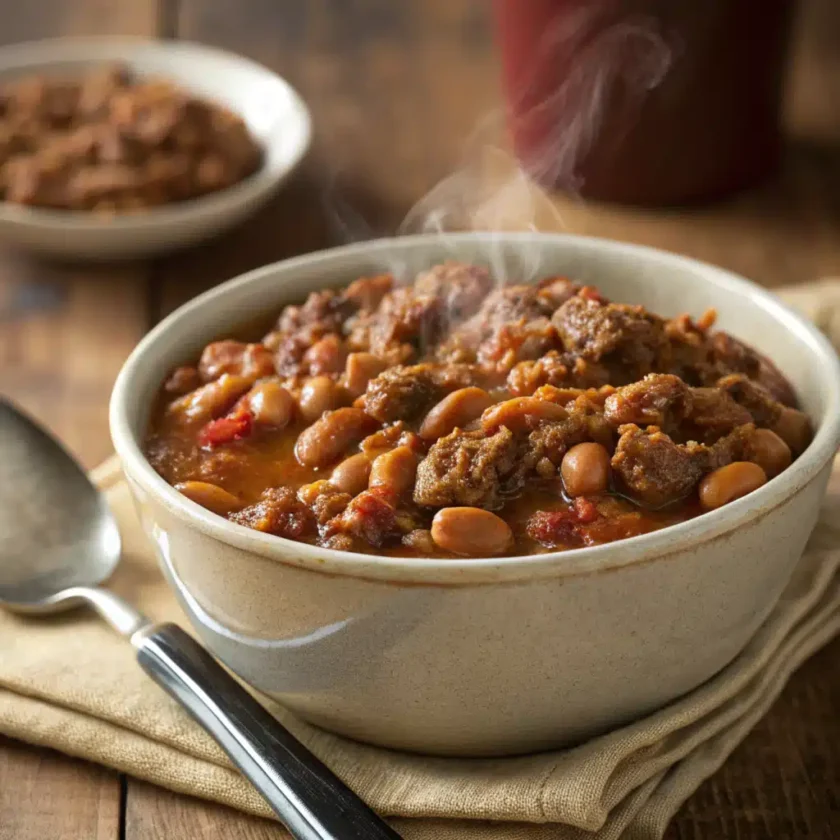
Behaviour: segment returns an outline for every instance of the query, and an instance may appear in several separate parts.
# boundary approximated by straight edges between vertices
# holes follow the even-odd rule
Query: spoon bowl
[[[63,591],[76,587],[97,585],[110,578],[120,559],[120,538],[115,520],[101,495],[63,447],[50,435],[23,415],[4,399],[0,398],[0,603],[19,610],[52,612],[74,606],[79,600],[60,597]]]
[[[118,526],[104,498],[65,449],[54,438],[0,396],[0,605],[17,612],[44,614],[87,604],[134,645],[140,666],[209,732],[260,792],[296,840],[396,840],[400,837],[222,669],[195,640],[173,624],[154,624],[114,594],[97,586],[109,578],[121,558]]]

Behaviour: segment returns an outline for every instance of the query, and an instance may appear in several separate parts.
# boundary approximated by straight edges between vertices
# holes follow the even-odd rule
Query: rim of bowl
[[[263,266],[232,279],[196,297],[174,311],[141,340],[121,369],[112,392],[109,417],[112,439],[125,473],[184,523],[224,543],[293,566],[331,575],[365,578],[384,582],[448,585],[468,585],[587,575],[656,560],[712,540],[752,520],[760,519],[803,489],[832,459],[840,442],[840,360],[828,340],[817,328],[769,292],[742,277],[702,261],[646,246],[575,234],[481,232],[477,233],[422,235],[385,238],[319,251]],[[489,558],[396,558],[327,549],[252,530],[219,517],[183,496],[154,471],[131,431],[128,402],[135,378],[143,367],[146,352],[198,310],[272,276],[280,266],[287,271],[360,257],[374,259],[378,253],[408,251],[434,242],[455,248],[468,243],[499,243],[538,245],[547,240],[588,245],[617,255],[634,254],[659,265],[689,265],[715,286],[740,292],[785,324],[809,349],[819,370],[827,398],[824,416],[808,449],[785,471],[754,492],[719,509],[656,531],[603,545],[531,555]]]
[[[90,211],[53,209],[0,201],[0,218],[4,223],[39,227],[62,231],[135,231],[143,228],[174,224],[201,214],[212,214],[233,204],[241,205],[261,198],[295,170],[311,145],[312,131],[311,113],[301,96],[283,77],[258,62],[233,52],[191,41],[167,41],[141,36],[111,36],[103,35],[38,39],[0,47],[0,76],[17,71],[46,71],[50,66],[70,62],[121,62],[131,65],[134,59],[131,51],[140,48],[155,52],[193,54],[223,62],[238,64],[271,79],[285,89],[289,102],[296,113],[299,136],[288,159],[281,165],[271,165],[268,152],[275,142],[271,139],[257,138],[263,152],[263,162],[256,171],[233,185],[201,196],[150,208],[139,213],[119,213],[112,216],[100,216]],[[111,58],[88,54],[86,50],[112,47],[116,54]],[[163,77],[177,82],[178,78],[162,73]]]

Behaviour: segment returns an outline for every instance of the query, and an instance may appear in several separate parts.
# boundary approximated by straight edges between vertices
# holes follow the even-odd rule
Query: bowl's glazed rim
[[[769,292],[736,274],[697,260],[650,247],[572,234],[521,233],[467,233],[388,238],[328,249],[263,266],[226,282],[187,302],[156,326],[137,346],[120,371],[110,401],[110,423],[112,439],[126,475],[182,522],[221,542],[283,563],[321,573],[405,584],[468,585],[593,574],[665,558],[712,541],[737,528],[767,516],[813,481],[833,458],[840,443],[840,360],[826,337],[817,328]],[[496,558],[396,558],[327,549],[248,529],[217,516],[183,496],[153,470],[133,433],[129,404],[134,381],[149,350],[174,332],[182,320],[236,295],[250,286],[270,281],[277,272],[374,259],[379,254],[392,254],[442,243],[452,248],[483,242],[498,243],[499,239],[510,244],[539,244],[547,240],[609,251],[616,255],[632,254],[662,265],[689,265],[714,285],[731,289],[770,313],[796,335],[814,356],[826,400],[825,412],[810,446],[789,468],[756,491],[717,510],[653,532],[607,544],[558,552]]]
[[[129,65],[137,61],[137,51],[145,51],[197,56],[223,63],[239,65],[281,87],[296,114],[296,126],[299,133],[290,156],[282,162],[272,161],[269,151],[279,143],[260,139],[264,159],[254,172],[235,184],[201,196],[150,208],[141,213],[122,213],[111,216],[99,216],[89,211],[63,210],[0,201],[0,221],[8,224],[37,227],[68,233],[98,231],[131,233],[175,224],[199,217],[215,215],[227,209],[256,201],[279,185],[298,165],[311,145],[312,119],[308,108],[300,95],[284,78],[266,66],[234,52],[191,41],[168,41],[142,36],[120,35],[97,35],[39,39],[0,46],[0,76],[17,71],[48,71],[51,66],[77,62],[121,61]],[[114,58],[106,58],[103,53],[114,53]]]

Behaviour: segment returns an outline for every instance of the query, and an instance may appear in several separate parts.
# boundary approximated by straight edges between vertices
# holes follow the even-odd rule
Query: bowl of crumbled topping
[[[311,131],[308,110],[294,90],[271,70],[238,56],[195,44],[119,38],[46,40],[0,48],[0,237],[10,243],[57,256],[106,259],[147,255],[198,242],[244,219],[266,201],[307,152]]]

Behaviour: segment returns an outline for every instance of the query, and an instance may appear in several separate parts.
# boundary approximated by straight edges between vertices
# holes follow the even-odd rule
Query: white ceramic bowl
[[[195,243],[239,222],[263,205],[300,161],[310,144],[311,122],[307,107],[287,82],[263,66],[233,54],[194,43],[127,38],[101,37],[39,41],[0,48],[0,82],[31,73],[78,74],[98,64],[120,61],[138,76],[156,76],[169,79],[188,91],[223,104],[241,116],[265,153],[260,169],[240,183],[216,193],[138,213],[104,217],[84,212],[44,209],[0,201],[0,240],[38,252],[67,258],[108,259],[147,256]]]
[[[813,527],[840,436],[840,364],[825,337],[766,291],[721,269],[660,251],[598,239],[557,235],[477,234],[383,240],[304,256],[259,269],[200,296],[166,319],[140,343],[123,368],[113,392],[110,421],[114,443],[164,570],[203,641],[233,670],[310,721],[357,739],[420,752],[471,755],[528,752],[578,741],[659,707],[714,675],[746,645],[781,593]],[[519,558],[406,560],[337,552],[289,541],[234,525],[189,501],[162,480],[148,464],[140,448],[152,400],[165,373],[255,311],[272,312],[312,291],[397,265],[412,272],[449,256],[488,262],[499,272],[533,264],[537,255],[540,275],[562,273],[597,286],[615,300],[641,303],[660,314],[699,313],[714,305],[721,325],[770,355],[792,381],[817,430],[810,447],[790,468],[757,491],[718,510],[664,530],[603,546]]]

